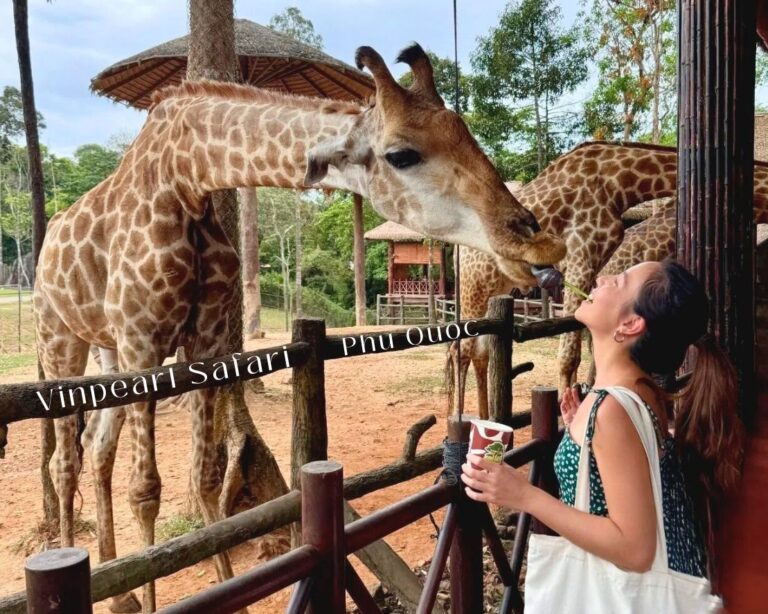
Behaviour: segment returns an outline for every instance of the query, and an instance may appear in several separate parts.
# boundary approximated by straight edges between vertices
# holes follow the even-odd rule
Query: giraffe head
[[[521,266],[554,264],[565,256],[564,242],[553,235],[542,232],[534,216],[518,202],[506,187],[500,175],[474,139],[458,114],[446,108],[435,87],[431,64],[422,48],[415,44],[401,52],[397,60],[409,64],[414,76],[413,84],[408,90],[397,83],[379,54],[370,47],[359,47],[356,56],[357,65],[372,72],[376,86],[376,94],[372,104],[358,117],[350,132],[320,142],[309,151],[305,184],[313,185],[333,173],[360,173],[360,179],[377,209],[390,219],[437,239],[467,245],[494,255],[503,270],[518,270]]]

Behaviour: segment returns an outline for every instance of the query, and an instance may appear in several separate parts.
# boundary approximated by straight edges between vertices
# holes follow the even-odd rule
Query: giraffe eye
[[[403,149],[401,150],[393,151],[385,154],[385,158],[390,165],[398,169],[404,169],[422,162],[422,156],[416,151],[412,149]]]

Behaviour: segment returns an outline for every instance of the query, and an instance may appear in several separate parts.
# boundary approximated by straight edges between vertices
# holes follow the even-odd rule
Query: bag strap
[[[642,400],[635,392],[623,387],[615,386],[602,388],[619,402],[630,418],[639,436],[645,450],[649,465],[657,522],[657,545],[652,570],[668,570],[668,561],[663,516],[662,492],[659,457],[656,432],[652,419]],[[574,508],[590,513],[590,486],[589,463],[590,446],[586,440],[586,435],[580,451]]]

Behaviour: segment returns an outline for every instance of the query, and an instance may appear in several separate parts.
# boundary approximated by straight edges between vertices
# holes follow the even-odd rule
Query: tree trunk
[[[663,11],[658,11],[655,16],[653,27],[653,80],[652,125],[652,135],[651,139],[653,143],[659,143],[661,139],[661,134],[659,108],[661,91],[662,53],[662,31]]]
[[[296,318],[302,317],[302,226],[302,219],[301,202],[298,200],[295,212],[295,304]]]
[[[258,196],[255,188],[241,188],[239,192],[241,204],[240,214],[242,235],[242,269],[244,300],[244,328],[245,340],[263,337],[261,330],[260,259],[260,248],[258,230]]]
[[[365,279],[365,255],[364,230],[363,197],[359,194],[353,193],[353,218],[354,260],[355,302],[356,326],[364,326],[366,323],[366,302]]]
[[[220,506],[223,512],[229,514],[238,509],[255,505],[287,492],[287,486],[271,452],[257,431],[246,406],[242,381],[221,389],[218,396],[214,434],[220,466],[225,467]],[[234,45],[234,9],[232,0],[190,0],[190,39],[187,76],[189,80],[211,79],[225,81],[241,81]],[[214,206],[223,228],[233,246],[240,248],[239,217],[234,189],[212,194]],[[228,352],[241,351],[243,342],[242,283],[240,278],[234,287],[233,306],[229,316]]]
[[[433,280],[432,281],[433,273],[433,241],[430,237],[428,240],[428,263],[427,267],[428,293],[428,320],[430,325],[435,324],[436,323],[435,312],[435,296]]]
[[[38,134],[37,117],[32,76],[28,26],[28,8],[26,0],[13,0],[15,32],[20,76],[20,83],[27,149],[30,173],[30,187],[32,194],[33,232],[33,254],[36,267],[46,228],[42,168]],[[44,520],[51,527],[58,527],[58,500],[49,471],[49,461],[55,446],[52,420],[41,420],[41,478],[43,489],[43,502]],[[2,231],[0,227],[0,270],[2,270]],[[38,374],[41,379],[43,374],[38,360]]]

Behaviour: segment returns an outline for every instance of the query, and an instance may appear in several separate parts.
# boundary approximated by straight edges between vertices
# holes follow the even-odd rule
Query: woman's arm
[[[596,420],[593,438],[593,450],[603,483],[609,517],[596,516],[572,508],[538,488],[530,485],[525,477],[507,465],[495,465],[476,456],[468,456],[461,479],[470,487],[465,490],[470,498],[528,512],[578,546],[627,570],[640,572],[648,570],[653,562],[656,544],[656,517],[647,458],[639,437],[630,419],[616,400],[608,396],[601,404]]]

